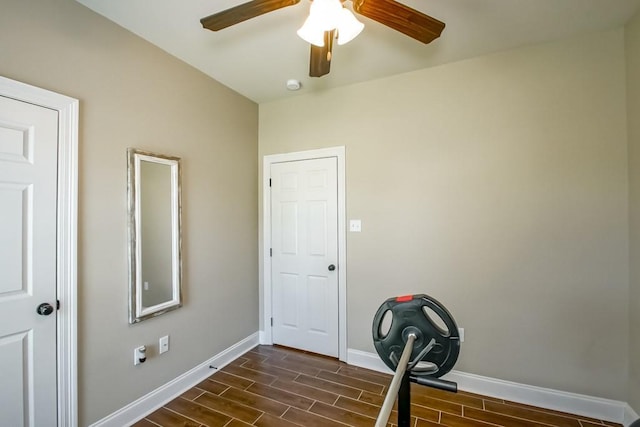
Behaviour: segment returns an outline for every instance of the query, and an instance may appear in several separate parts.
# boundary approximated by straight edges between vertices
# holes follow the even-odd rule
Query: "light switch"
[[[357,219],[352,219],[354,220],[350,220],[350,232],[361,232],[362,228],[361,224],[361,220]]]
[[[165,353],[165,352],[169,351],[169,336],[167,335],[168,336],[164,336],[159,339],[159,354]]]

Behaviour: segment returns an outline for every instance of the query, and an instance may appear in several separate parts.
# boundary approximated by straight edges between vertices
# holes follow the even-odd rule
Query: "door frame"
[[[263,276],[261,291],[262,299],[262,319],[263,329],[260,340],[261,344],[273,344],[271,321],[272,315],[272,289],[270,256],[271,240],[271,193],[269,189],[270,170],[272,164],[284,162],[310,160],[322,158],[337,158],[337,184],[338,243],[338,351],[338,358],[342,361],[347,361],[347,287],[346,236],[345,157],[345,146],[327,148],[296,152],[268,155],[263,156],[262,187],[263,194],[262,217],[262,235],[263,239],[262,254]]]
[[[58,111],[58,152],[57,218],[57,297],[60,302],[60,308],[57,312],[57,389],[58,426],[77,426],[77,291],[77,212],[78,128],[79,100],[0,76],[0,95]]]

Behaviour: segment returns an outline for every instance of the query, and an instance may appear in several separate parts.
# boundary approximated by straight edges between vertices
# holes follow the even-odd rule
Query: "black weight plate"
[[[422,294],[404,297],[390,298],[381,305],[374,317],[372,330],[374,345],[380,357],[388,367],[395,371],[397,367],[397,362],[407,341],[408,334],[415,333],[416,338],[410,360],[414,361],[433,338],[436,343],[433,349],[420,359],[433,364],[438,368],[433,372],[412,371],[413,375],[439,377],[450,371],[456,363],[459,354],[460,344],[458,328],[452,316],[444,306],[432,297]],[[391,312],[391,324],[386,331],[381,331],[383,318],[387,312]],[[446,331],[431,316],[424,308],[430,309],[445,325]]]

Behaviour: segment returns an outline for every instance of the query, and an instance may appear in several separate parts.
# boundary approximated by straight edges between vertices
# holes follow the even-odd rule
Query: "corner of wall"
[[[627,396],[631,411],[640,411],[640,261],[640,217],[640,121],[632,119],[640,115],[640,84],[637,77],[640,72],[640,12],[625,26],[626,75],[627,107],[627,128],[629,168],[629,311],[629,368]],[[637,413],[633,412],[633,416],[637,417]]]

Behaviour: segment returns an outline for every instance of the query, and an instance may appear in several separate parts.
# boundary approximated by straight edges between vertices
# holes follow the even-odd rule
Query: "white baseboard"
[[[259,341],[260,345],[271,345],[272,343],[268,338],[267,340],[267,335],[265,331],[261,330],[257,333],[259,333]]]
[[[640,419],[640,415],[637,414],[631,406],[627,404],[625,408],[624,419],[623,424],[624,426],[628,426],[633,422],[639,419]]]
[[[624,423],[625,427],[638,417],[631,407],[624,402],[583,395],[511,382],[453,370],[442,378],[456,382],[460,390],[508,400],[521,403],[613,422]],[[347,363],[380,372],[393,373],[382,361],[377,354],[350,349],[348,351]]]
[[[353,349],[347,349],[347,362],[348,364],[388,374],[393,374],[393,371],[387,367],[377,354]]]
[[[258,344],[258,333],[256,332],[174,379],[124,407],[93,424],[89,427],[120,427],[132,424],[154,411],[210,376],[213,372],[210,366],[214,366],[219,369],[223,367],[254,347]]]

